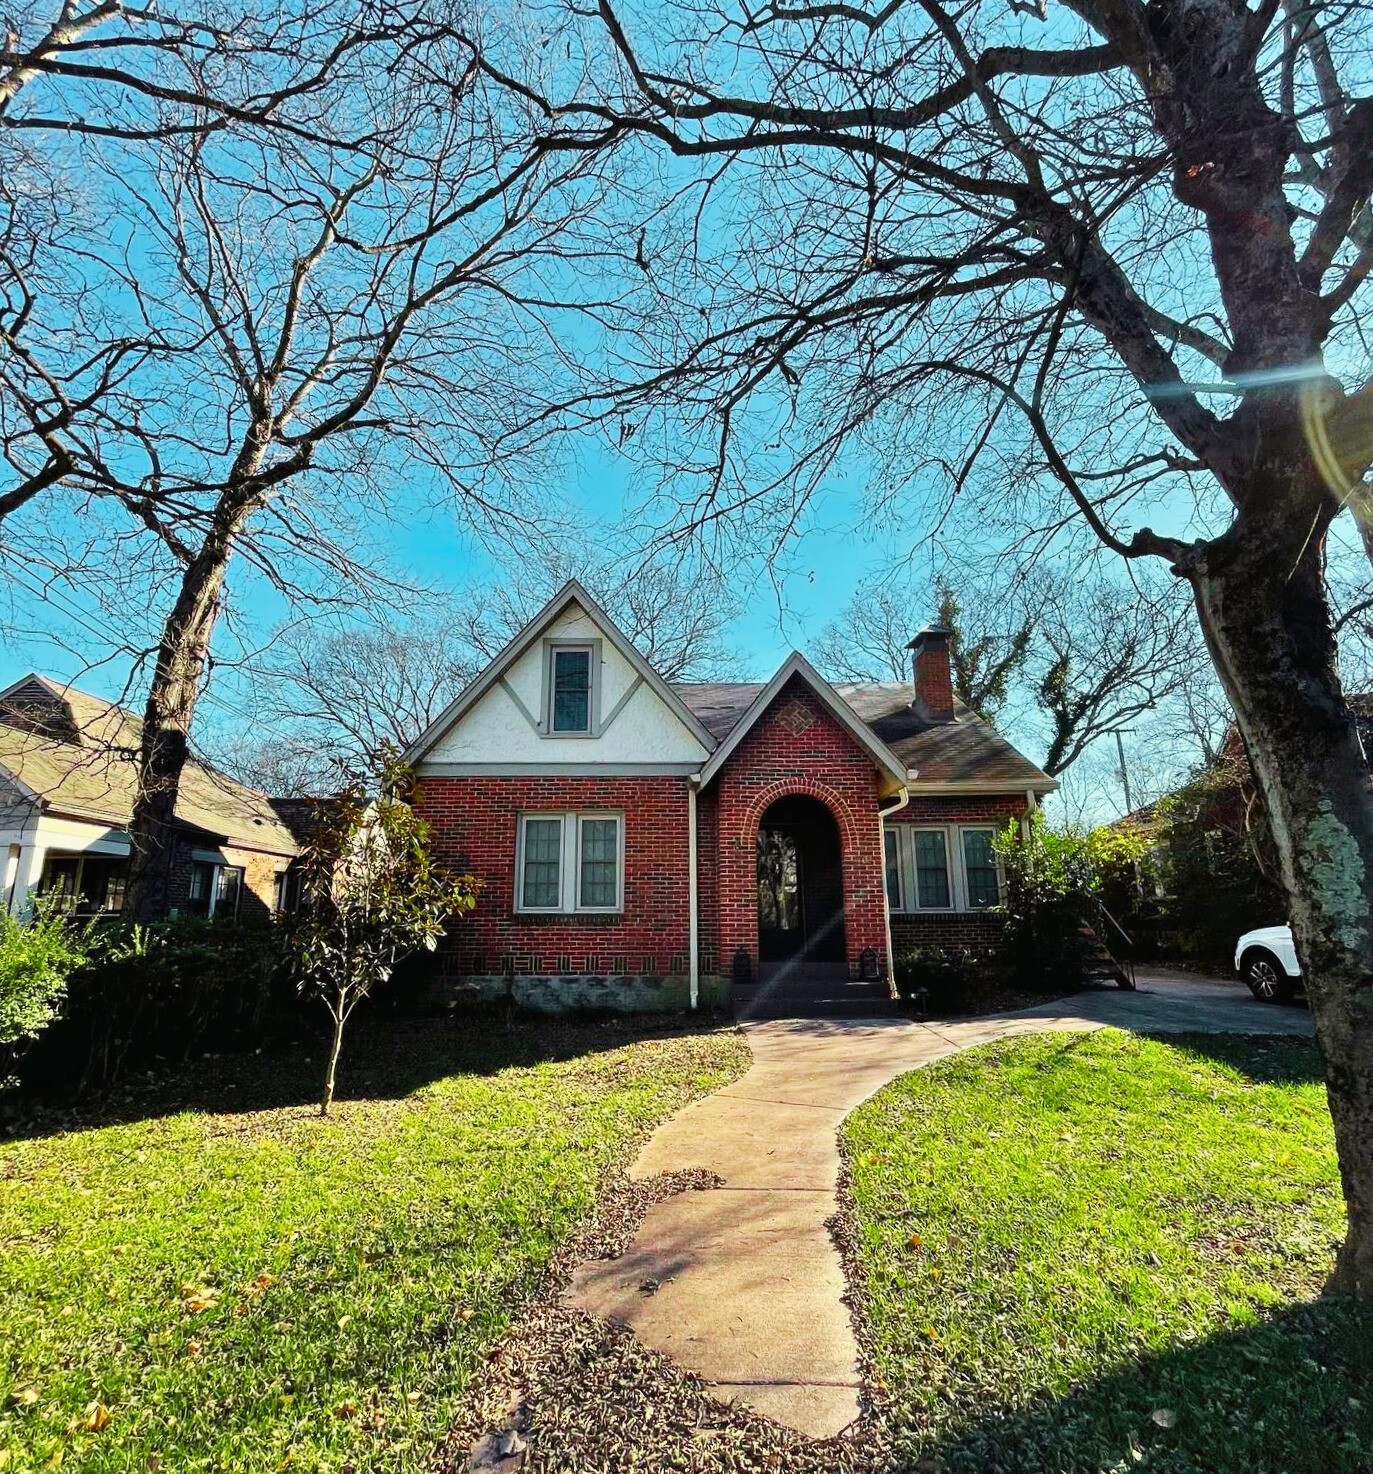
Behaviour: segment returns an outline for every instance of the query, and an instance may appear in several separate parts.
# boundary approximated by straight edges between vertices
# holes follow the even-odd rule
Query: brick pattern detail
[[[777,798],[805,793],[825,804],[837,821],[840,835],[846,949],[850,972],[856,974],[862,950],[872,947],[884,968],[887,961],[883,858],[876,773],[871,760],[800,678],[793,678],[746,736],[715,779],[710,827],[715,860],[714,913],[707,930],[722,973],[729,972],[736,949],[743,947],[756,968],[758,957],[757,835],[762,814]],[[792,713],[797,707],[810,719],[800,732]]]
[[[1004,929],[1001,921],[984,913],[932,913],[921,915],[893,915],[891,924],[893,947],[896,955],[915,948],[934,947],[967,948],[981,950],[997,948],[1004,939]]]
[[[1020,819],[1026,812],[1026,802],[1023,794],[938,796],[913,794],[906,806],[886,820],[890,824],[989,824],[1001,829],[1009,818]]]
[[[445,947],[450,965],[465,973],[580,976],[678,973],[684,970],[689,943],[688,836],[688,780],[680,777],[547,777],[427,777],[420,785],[417,805],[432,827],[433,851],[446,863],[479,876],[484,887],[474,912],[454,929]],[[520,813],[580,810],[622,810],[625,841],[623,912],[613,915],[521,915],[514,911],[516,832]]]

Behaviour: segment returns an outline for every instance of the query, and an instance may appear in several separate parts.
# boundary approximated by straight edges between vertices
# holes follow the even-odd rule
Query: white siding
[[[677,764],[702,762],[707,754],[701,742],[639,676],[583,609],[571,605],[470,709],[434,745],[417,766],[420,773],[438,764],[579,764]],[[596,675],[598,736],[544,737],[532,723],[542,718],[548,641],[599,641],[600,667]],[[636,684],[627,702],[616,712],[621,700]]]

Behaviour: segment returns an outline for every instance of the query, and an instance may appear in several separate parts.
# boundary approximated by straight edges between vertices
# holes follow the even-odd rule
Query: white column
[[[34,843],[22,845],[18,856],[13,880],[8,891],[8,903],[11,914],[22,917],[26,915],[29,909],[32,895],[41,880],[47,849],[45,845]]]

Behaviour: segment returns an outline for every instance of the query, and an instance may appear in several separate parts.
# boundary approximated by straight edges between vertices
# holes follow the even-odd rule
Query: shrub
[[[894,957],[894,976],[898,992],[903,1000],[923,1005],[923,1011],[942,1013],[960,1010],[990,983],[1000,980],[1003,969],[999,956],[995,951],[953,947],[923,946],[908,949]]]
[[[70,976],[63,1015],[26,1058],[21,1076],[26,1086],[41,1093],[75,1096],[103,1093],[134,1070],[182,1062],[194,1054],[250,1047],[262,1041],[283,956],[280,934],[274,925],[257,927],[190,916],[152,924],[103,926],[91,934],[88,957]]]
[[[0,1084],[9,1077],[16,1057],[56,1016],[70,976],[86,959],[89,947],[89,928],[74,927],[65,917],[60,896],[36,900],[31,916],[25,922],[17,919],[6,910],[0,909]]]
[[[1023,981],[1034,987],[1076,986],[1084,979],[1095,947],[1087,928],[1096,923],[1105,859],[1114,852],[1101,838],[1071,828],[1051,830],[1038,810],[1032,817],[1027,836],[1022,837],[1014,821],[997,838],[994,844],[1002,862],[1005,884],[1000,912],[1005,918],[1011,957]]]

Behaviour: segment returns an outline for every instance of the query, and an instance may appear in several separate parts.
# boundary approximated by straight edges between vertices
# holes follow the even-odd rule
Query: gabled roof
[[[402,758],[411,765],[421,760],[437,742],[571,606],[576,605],[589,615],[610,643],[660,699],[709,752],[716,746],[714,738],[672,687],[668,685],[626,637],[606,611],[576,579],[568,581],[443,712],[406,749]]]
[[[966,706],[955,701],[954,722],[929,722],[913,707],[911,684],[899,682],[835,684],[830,689],[910,771],[912,790],[1022,791],[1052,792],[1058,784]],[[765,689],[761,683],[707,682],[675,685],[681,697],[718,739],[726,740]]]
[[[808,685],[826,708],[857,743],[889,777],[896,788],[905,786],[908,778],[907,764],[882,741],[799,652],[792,652],[767,684],[756,689],[756,693],[701,770],[701,782],[703,786],[710,782],[756,723],[792,678],[798,678]]]
[[[32,673],[0,692],[0,768],[26,796],[50,812],[123,829],[132,816],[142,721],[119,705]],[[176,820],[188,828],[273,854],[292,855],[299,848],[266,796],[241,784],[199,759],[191,758],[184,771],[175,811]]]

